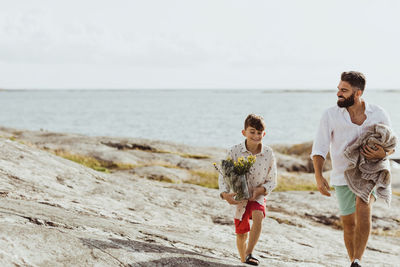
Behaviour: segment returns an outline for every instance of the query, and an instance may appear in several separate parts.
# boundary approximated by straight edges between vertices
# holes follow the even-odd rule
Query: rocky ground
[[[241,266],[237,256],[231,206],[219,199],[217,190],[180,182],[196,176],[198,172],[212,171],[212,162],[224,157],[225,149],[190,147],[172,143],[137,139],[98,137],[42,132],[19,131],[0,127],[0,256],[0,266]],[[302,191],[274,192],[268,199],[267,206],[268,210],[260,240],[254,253],[261,261],[261,266],[349,266],[342,238],[335,197],[323,197],[318,192]],[[394,195],[390,209],[380,200],[374,205],[373,230],[363,261],[365,266],[397,266],[400,261],[400,197]],[[298,147],[284,148],[292,152],[288,153],[281,147],[276,147],[281,172],[306,181],[312,178],[306,156],[295,151]],[[110,173],[99,172],[56,155],[54,151],[90,156],[110,165]],[[399,176],[398,165],[394,164],[393,184],[398,186]]]

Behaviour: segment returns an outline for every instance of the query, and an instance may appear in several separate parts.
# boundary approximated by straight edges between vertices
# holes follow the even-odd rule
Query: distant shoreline
[[[0,88],[0,92],[25,91],[89,91],[160,91],[165,92],[172,91],[170,92],[189,91],[219,91],[226,92],[233,91],[231,92],[240,91],[249,91],[267,93],[330,93],[337,91],[334,89],[276,89],[254,88],[250,89],[242,88],[217,88],[213,89],[191,88],[180,88],[176,89],[170,88],[16,88],[12,89],[8,88]],[[400,89],[368,89],[368,91],[374,92],[395,93],[400,93]]]

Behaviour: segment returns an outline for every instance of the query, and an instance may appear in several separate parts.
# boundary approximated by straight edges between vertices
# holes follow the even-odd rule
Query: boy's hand
[[[235,197],[236,193],[227,193],[225,192],[221,194],[222,198],[228,202],[229,204],[234,205],[241,203],[237,201],[234,199],[234,195]]]
[[[252,193],[252,197],[248,200],[251,201],[255,201],[257,197],[261,195],[265,195],[266,190],[265,187],[261,186],[257,186],[259,187],[254,188]]]

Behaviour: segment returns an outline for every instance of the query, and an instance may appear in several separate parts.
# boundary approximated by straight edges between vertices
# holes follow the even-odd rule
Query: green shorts
[[[347,185],[343,185],[345,186],[334,186],[339,205],[340,215],[343,216],[349,215],[355,212],[356,208],[356,195],[351,191]],[[374,189],[372,192],[372,194],[376,200],[377,199],[376,194]]]

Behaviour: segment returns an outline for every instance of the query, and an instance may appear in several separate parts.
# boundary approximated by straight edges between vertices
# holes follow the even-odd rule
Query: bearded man
[[[376,199],[376,195],[373,191],[368,203],[364,202],[361,198],[355,195],[348,187],[345,177],[345,171],[349,164],[348,160],[343,154],[346,148],[365,132],[371,126],[377,124],[383,124],[390,127],[390,120],[387,114],[381,107],[368,103],[361,97],[364,91],[366,81],[365,77],[362,73],[354,71],[342,72],[337,93],[337,105],[327,109],[322,116],[315,140],[314,141],[311,156],[313,160],[316,182],[321,195],[330,196],[330,187],[328,182],[323,176],[323,165],[329,151],[332,163],[332,169],[330,177],[330,183],[335,189],[342,221],[344,234],[344,241],[351,263],[351,267],[356,267],[361,266],[360,262],[366,247],[370,232],[371,226],[371,208],[373,203]],[[368,146],[364,146],[362,153],[366,159],[370,160],[375,159],[383,159],[395,151],[385,151],[382,146],[376,145],[377,151]]]

